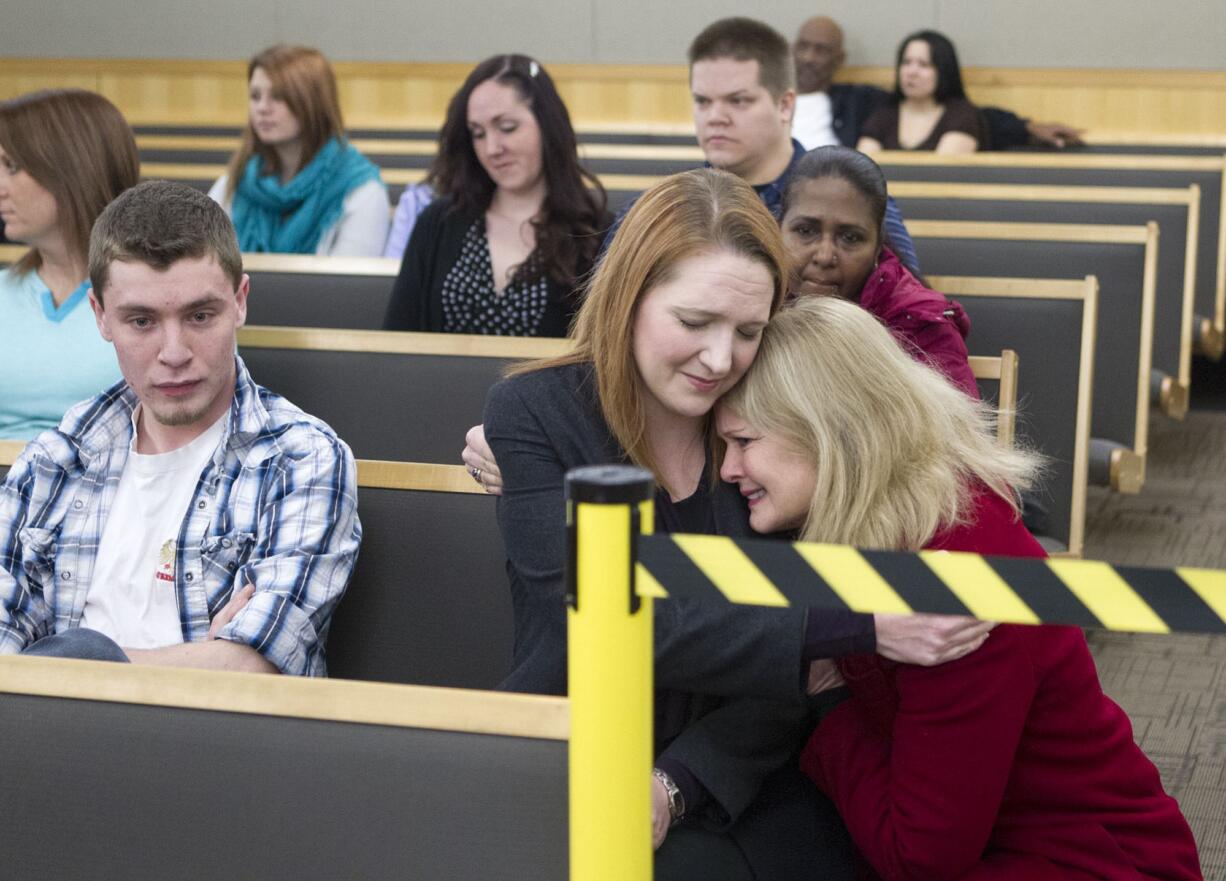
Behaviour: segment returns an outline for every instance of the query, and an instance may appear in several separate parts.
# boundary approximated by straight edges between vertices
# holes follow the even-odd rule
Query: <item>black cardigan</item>
[[[385,330],[443,332],[442,288],[447,275],[459,259],[467,231],[481,216],[452,210],[451,199],[445,197],[434,200],[418,217],[405,251],[384,321]],[[539,331],[540,336],[563,337],[567,335],[571,320],[581,301],[573,290],[548,280],[548,304]],[[583,277],[591,267],[579,266],[579,277]],[[602,225],[608,226],[607,216]]]

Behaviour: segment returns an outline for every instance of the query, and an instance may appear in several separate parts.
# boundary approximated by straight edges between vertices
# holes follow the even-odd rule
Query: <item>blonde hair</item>
[[[248,84],[257,68],[262,69],[271,82],[274,95],[284,101],[301,128],[302,155],[301,166],[305,166],[331,137],[343,137],[344,130],[335,75],[325,56],[317,49],[297,45],[277,44],[260,52],[249,61],[247,73]],[[232,197],[251,157],[256,154],[262,158],[262,173],[279,174],[283,172],[277,151],[261,142],[248,118],[241,145],[228,166],[227,199]]]
[[[109,202],[139,182],[139,157],[133,133],[119,110],[106,97],[80,89],[40,91],[0,102],[0,145],[9,158],[55,198],[58,230],[73,259],[86,263],[91,226]],[[13,266],[16,274],[25,274],[41,266],[41,255],[33,248]]]
[[[735,175],[707,168],[672,175],[645,192],[626,216],[592,278],[588,292],[571,328],[576,344],[571,353],[560,358],[529,363],[511,371],[516,374],[560,365],[592,362],[594,369],[602,412],[613,435],[632,462],[652,471],[660,484],[664,485],[648,444],[641,378],[634,359],[632,330],[637,307],[649,290],[671,279],[678,262],[707,251],[728,251],[762,264],[770,273],[772,281],[771,315],[781,306],[787,290],[788,262],[777,223],[751,187]]]
[[[1030,487],[1040,463],[1033,453],[999,447],[995,437],[995,414],[989,406],[953,386],[939,371],[911,357],[878,320],[857,305],[830,296],[804,299],[780,312],[767,327],[758,357],[742,381],[720,403],[762,432],[813,459],[817,484],[800,539],[883,549],[921,549],[941,530],[971,521],[974,483],[982,483],[1017,510],[1015,490]]]

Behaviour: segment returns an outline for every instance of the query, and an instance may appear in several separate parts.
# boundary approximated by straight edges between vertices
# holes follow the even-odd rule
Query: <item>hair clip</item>
[[[529,65],[529,73],[531,77],[535,78],[540,70],[539,64],[534,60],[530,60]]]

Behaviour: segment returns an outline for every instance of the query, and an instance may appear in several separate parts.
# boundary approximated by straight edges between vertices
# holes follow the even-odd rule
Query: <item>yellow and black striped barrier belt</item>
[[[793,606],[904,614],[914,612],[967,615],[986,620],[1024,624],[1054,623],[1121,631],[1159,633],[1181,632],[1226,633],[1226,571],[1181,567],[1166,569],[1115,566],[1102,562],[1067,559],[1002,558],[947,551],[896,552],[864,551],[844,546],[682,534],[662,534],[639,537],[637,592],[659,598],[718,599],[738,604]]]

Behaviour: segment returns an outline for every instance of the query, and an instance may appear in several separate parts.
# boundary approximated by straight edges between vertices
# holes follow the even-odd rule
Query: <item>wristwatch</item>
[[[684,797],[674,781],[668,773],[658,768],[653,768],[652,773],[653,777],[661,783],[665,790],[667,796],[670,818],[670,826],[675,825],[683,818],[685,811]]]

